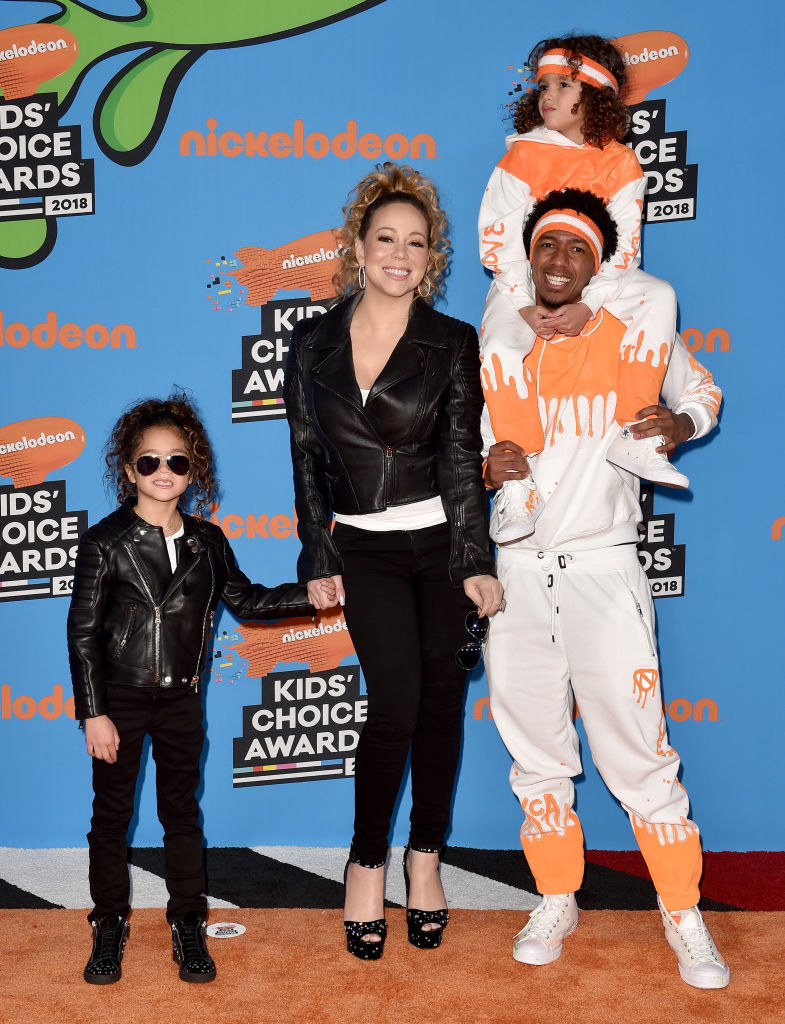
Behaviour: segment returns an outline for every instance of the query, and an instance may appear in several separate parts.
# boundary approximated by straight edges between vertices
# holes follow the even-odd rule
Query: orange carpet
[[[706,921],[732,967],[731,985],[726,990],[702,992],[683,985],[655,912],[583,911],[579,929],[567,942],[560,962],[535,969],[512,961],[509,941],[525,920],[525,912],[453,910],[443,946],[437,951],[420,951],[407,944],[403,910],[388,911],[390,930],[384,959],[376,963],[360,962],[344,951],[340,911],[259,909],[213,912],[212,921],[233,920],[246,924],[247,932],[239,938],[209,941],[219,972],[214,984],[190,985],[179,981],[171,955],[169,933],[160,910],[135,911],[120,982],[111,986],[89,986],[80,975],[89,952],[90,934],[83,910],[0,910],[0,1020],[5,1024],[327,1024],[402,1024],[450,1022],[473,1024],[640,1024],[698,1021],[725,1024],[780,1024],[785,1020],[782,965],[785,912],[706,912]]]

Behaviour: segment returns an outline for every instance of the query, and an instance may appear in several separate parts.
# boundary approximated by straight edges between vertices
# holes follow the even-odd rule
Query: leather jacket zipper
[[[155,674],[154,681],[156,685],[160,685],[160,658],[161,636],[161,607],[155,603],[151,589],[137,560],[133,549],[130,545],[126,544],[125,545],[132,563],[136,569],[143,587],[149,599],[154,611],[154,620],[155,624],[154,635],[154,646]]]
[[[212,602],[213,591],[215,586],[215,575],[212,558],[208,550],[207,559],[211,574],[211,584],[210,597],[203,617],[202,634],[202,642],[194,676],[193,688],[195,693],[199,693],[199,680],[201,675],[200,666],[203,672],[206,659],[206,648],[209,631],[212,627],[215,613],[208,611]]]
[[[390,447],[386,447],[385,452],[385,470],[384,474],[385,486],[385,507],[389,506],[393,484],[394,460],[393,462],[395,451]]]
[[[131,603],[128,607],[127,616],[125,626],[120,638],[116,646],[115,656],[118,657],[122,654],[126,645],[132,629],[135,615],[135,606]]]

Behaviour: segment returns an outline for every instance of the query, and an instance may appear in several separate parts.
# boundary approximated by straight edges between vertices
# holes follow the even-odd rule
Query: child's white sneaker
[[[681,911],[671,913],[667,911],[658,894],[658,902],[668,943],[676,953],[680,975],[687,984],[702,989],[722,988],[728,985],[731,971],[718,952],[697,906]]]
[[[496,544],[504,544],[519,540],[531,534],[534,530],[535,522],[545,504],[531,475],[522,480],[509,480],[504,483],[495,496],[489,524],[490,537]]]
[[[576,930],[578,923],[578,910],[574,893],[554,895],[544,895],[540,904],[533,910],[525,927],[513,939],[513,956],[516,961],[533,965],[545,965],[558,959],[562,951],[563,939]]]
[[[655,450],[666,442],[662,435],[636,439],[629,426],[625,425],[618,436],[611,444],[606,455],[607,461],[641,478],[676,488],[687,488],[690,480],[672,465],[665,454]]]

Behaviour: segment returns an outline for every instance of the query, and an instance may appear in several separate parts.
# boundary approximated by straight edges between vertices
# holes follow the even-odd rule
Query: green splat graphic
[[[40,87],[39,91],[55,92],[58,98],[58,115],[61,119],[73,100],[86,73],[102,61],[121,52],[134,53],[130,61],[105,87],[96,105],[93,127],[102,153],[117,163],[132,167],[151,153],[162,131],[181,79],[200,56],[210,49],[245,46],[310,31],[383,3],[377,0],[350,3],[339,0],[261,0],[137,0],[138,13],[129,17],[109,15],[74,0],[58,0],[60,12],[42,21],[66,27],[76,38],[80,49],[74,66]],[[55,220],[43,218],[0,224],[0,267],[31,266],[45,258],[53,247],[56,234]]]

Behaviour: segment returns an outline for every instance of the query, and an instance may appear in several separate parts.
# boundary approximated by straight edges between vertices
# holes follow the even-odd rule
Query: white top
[[[360,514],[334,514],[335,521],[361,529],[378,532],[401,530],[410,531],[436,525],[447,522],[441,498],[438,495],[424,500],[391,507],[379,512]],[[367,399],[370,389],[359,388],[364,406]]]
[[[176,570],[177,562],[177,554],[175,544],[176,539],[180,538],[184,533],[184,527],[181,521],[181,526],[175,533],[167,537],[165,534],[165,540],[172,573]]]

